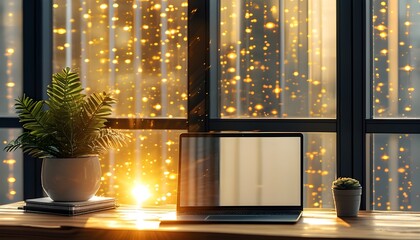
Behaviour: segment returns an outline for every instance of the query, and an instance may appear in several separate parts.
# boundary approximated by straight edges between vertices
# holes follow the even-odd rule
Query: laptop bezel
[[[261,132],[234,132],[236,133],[228,132],[195,132],[193,133],[182,133],[180,136],[179,147],[180,145],[179,158],[178,171],[180,171],[182,162],[181,160],[182,150],[181,150],[184,139],[194,137],[296,137],[300,139],[300,185],[300,204],[295,206],[292,205],[288,206],[181,206],[180,201],[181,196],[179,187],[181,186],[181,174],[178,175],[178,189],[176,209],[178,214],[182,215],[183,214],[229,214],[229,212],[236,213],[239,211],[251,214],[261,212],[270,212],[274,214],[279,213],[294,213],[303,211],[303,145],[304,143],[303,134],[299,133],[283,133]]]

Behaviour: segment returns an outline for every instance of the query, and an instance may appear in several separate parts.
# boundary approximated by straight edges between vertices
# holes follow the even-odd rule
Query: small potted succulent
[[[48,196],[55,201],[84,201],[89,199],[96,193],[100,186],[101,176],[101,168],[98,155],[112,148],[118,148],[123,146],[129,138],[123,133],[114,129],[107,128],[105,124],[107,118],[112,112],[112,105],[117,101],[107,93],[93,93],[87,96],[83,93],[82,84],[78,75],[69,68],[65,68],[59,73],[53,74],[51,84],[47,88],[48,100],[36,101],[24,95],[16,100],[15,109],[25,131],[20,136],[5,147],[5,151],[13,151],[20,148],[27,154],[33,157],[43,159],[41,174],[42,187]]]
[[[361,200],[362,188],[358,180],[352,178],[346,177],[341,177],[332,182],[332,189],[335,206],[336,212],[338,217],[353,217],[357,216],[360,206]]]

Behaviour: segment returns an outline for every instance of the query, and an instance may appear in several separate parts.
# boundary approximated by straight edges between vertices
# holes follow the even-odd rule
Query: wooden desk
[[[382,212],[361,212],[357,218],[340,219],[335,217],[335,212],[330,210],[305,210],[302,219],[296,224],[182,224],[160,225],[158,218],[168,214],[174,214],[174,210],[150,209],[137,210],[133,207],[123,206],[113,210],[106,211],[71,217],[29,213],[17,209],[18,204],[0,206],[0,239],[107,239],[137,239],[158,240],[179,239],[186,240],[193,239],[206,240],[215,239],[242,240],[247,239],[260,240],[289,239],[397,239],[420,239],[420,213]]]

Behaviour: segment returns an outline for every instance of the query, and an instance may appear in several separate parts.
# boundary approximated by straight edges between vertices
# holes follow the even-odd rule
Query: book
[[[90,199],[86,201],[76,202],[57,202],[48,197],[29,199],[25,200],[25,205],[23,208],[26,212],[39,213],[46,213],[71,216],[84,214],[99,211],[113,209],[117,207],[116,203],[115,198],[105,197],[99,197],[95,196]]]

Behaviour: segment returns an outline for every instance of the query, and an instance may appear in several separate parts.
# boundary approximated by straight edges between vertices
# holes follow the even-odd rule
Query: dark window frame
[[[239,131],[271,131],[294,132],[332,132],[337,134],[337,176],[348,176],[358,178],[364,187],[362,209],[369,209],[367,194],[371,188],[369,168],[370,154],[367,150],[371,146],[366,146],[368,138],[374,133],[420,133],[420,120],[390,119],[372,119],[369,103],[370,78],[371,74],[370,66],[371,58],[367,57],[372,45],[370,41],[370,17],[371,1],[359,0],[337,0],[337,119],[216,119],[210,117],[210,97],[216,94],[211,92],[210,77],[210,63],[209,54],[196,54],[197,52],[208,53],[210,49],[210,18],[211,14],[210,0],[189,0],[188,9],[189,14],[188,29],[188,91],[189,95],[188,104],[188,115],[186,119],[155,118],[151,119],[109,119],[108,126],[124,129],[178,129],[193,132],[230,130]],[[24,39],[23,90],[27,95],[37,99],[45,98],[44,90],[51,76],[52,36],[52,0],[23,0],[23,33]],[[24,199],[42,196],[42,190],[40,182],[40,175],[41,161],[25,156],[24,161]],[[16,117],[0,118],[0,128],[17,128],[21,126]]]
[[[22,11],[23,19],[23,72],[23,91],[26,95],[36,99],[43,99],[47,98],[45,89],[50,82],[52,71],[52,44],[53,40],[52,31],[52,0],[23,0],[23,7]],[[108,118],[107,126],[120,129],[128,129],[132,130],[139,129],[147,129],[160,130],[164,129],[171,130],[187,130],[188,126],[187,119],[177,118]],[[43,193],[40,176],[41,172],[42,160],[33,158],[26,155],[24,157],[24,199],[38,197],[42,197]],[[15,128],[20,128],[21,126],[16,116],[15,117],[0,118],[0,127]]]
[[[52,26],[51,15],[52,17],[52,0],[23,0],[22,4],[23,28],[23,91],[26,95],[36,99],[40,99],[45,98],[46,94],[42,89],[46,89],[46,81],[43,79],[50,79],[51,75],[51,69],[50,65],[51,60]],[[43,192],[42,190],[40,177],[42,161],[25,155],[23,159],[24,163],[23,175],[24,199],[42,196]]]
[[[195,125],[191,129],[202,131],[221,131],[225,130],[236,131],[272,131],[295,132],[335,132],[337,136],[337,176],[347,176],[359,179],[362,185],[366,186],[366,149],[365,138],[366,86],[367,70],[366,33],[368,17],[366,13],[366,0],[337,0],[337,118],[332,120],[328,119],[224,119],[211,118],[210,105],[210,96],[215,96],[211,91],[210,63],[209,54],[205,54],[197,57],[197,52],[208,52],[212,49],[210,32],[210,17],[216,13],[211,12],[210,0],[203,1],[199,0],[189,0],[189,13],[193,13],[189,18],[189,64],[189,86],[195,86],[189,89],[189,96],[193,96],[191,109],[200,110],[191,112],[188,118],[193,117],[189,123]],[[364,189],[361,209],[366,209],[366,187]]]

